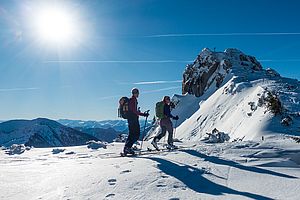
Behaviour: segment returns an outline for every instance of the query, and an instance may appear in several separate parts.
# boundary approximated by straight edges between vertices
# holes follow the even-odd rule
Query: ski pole
[[[175,136],[177,125],[178,120],[176,120],[175,125],[175,129],[173,135],[173,141],[175,138]]]
[[[142,138],[141,144],[141,148],[140,149],[142,150],[143,143],[145,134],[146,127],[148,116],[147,116],[145,121],[143,133]],[[150,109],[149,111],[148,109],[145,113],[149,114]]]

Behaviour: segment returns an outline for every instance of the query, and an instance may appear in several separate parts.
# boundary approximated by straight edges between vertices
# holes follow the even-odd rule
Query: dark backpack
[[[118,117],[126,119],[128,119],[129,111],[129,98],[127,97],[121,97],[119,101]]]

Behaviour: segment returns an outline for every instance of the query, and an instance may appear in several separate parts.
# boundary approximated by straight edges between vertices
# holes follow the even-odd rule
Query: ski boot
[[[158,141],[155,137],[151,143],[156,150],[159,151],[160,151],[160,150],[157,143]]]
[[[128,156],[135,156],[135,151],[134,150],[130,148],[125,146],[123,150],[123,152],[121,152],[121,156],[123,157]]]
[[[168,143],[166,146],[167,149],[170,150],[174,150],[179,148],[175,145],[171,143]]]

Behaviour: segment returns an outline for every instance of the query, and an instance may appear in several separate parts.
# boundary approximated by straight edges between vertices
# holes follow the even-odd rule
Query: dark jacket
[[[175,117],[171,114],[171,110],[170,105],[166,104],[164,104],[164,115],[168,118],[173,118]]]
[[[136,117],[145,115],[137,109],[138,103],[137,99],[135,98],[137,97],[132,96],[129,101],[129,110],[131,114],[132,112],[132,115]]]

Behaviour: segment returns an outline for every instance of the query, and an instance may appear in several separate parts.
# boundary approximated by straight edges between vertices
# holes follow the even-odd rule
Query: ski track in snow
[[[20,155],[9,156],[0,151],[0,186],[1,190],[0,199],[117,199],[240,199],[299,199],[300,179],[299,164],[296,159],[292,157],[299,156],[300,146],[289,138],[281,137],[270,138],[266,141],[260,142],[241,142],[217,144],[193,143],[198,146],[169,152],[148,154],[135,157],[117,157],[124,144],[119,143],[113,143],[106,149],[90,150],[86,146],[66,147],[64,152],[53,154],[51,148],[34,148]],[[186,146],[192,146],[191,143],[185,143]],[[150,144],[145,141],[145,147]]]

